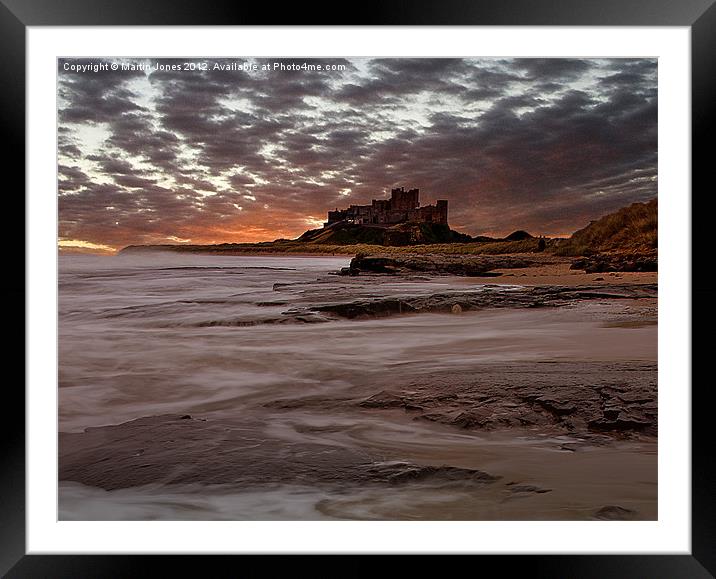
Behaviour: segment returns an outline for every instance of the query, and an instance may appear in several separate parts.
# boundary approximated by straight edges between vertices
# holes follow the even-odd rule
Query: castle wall
[[[439,200],[436,205],[425,206],[417,209],[415,218],[413,220],[420,222],[425,222],[443,224],[447,225],[447,201],[443,200]]]

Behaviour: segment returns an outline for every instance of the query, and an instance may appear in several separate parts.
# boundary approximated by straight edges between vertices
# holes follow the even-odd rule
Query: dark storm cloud
[[[125,85],[134,78],[139,78],[144,73],[129,71],[112,71],[109,60],[70,59],[58,59],[58,71],[62,80],[58,88],[60,98],[70,104],[66,107],[60,106],[59,113],[61,121],[72,123],[98,123],[110,121],[123,113],[143,109],[133,101],[138,96]],[[82,72],[65,69],[70,64],[76,67],[98,65],[106,67],[94,72]]]
[[[78,145],[79,143],[74,140],[72,131],[68,127],[60,125],[58,128],[58,140],[57,144],[58,150],[58,154],[70,158],[78,158],[82,156],[82,153]]]
[[[82,184],[89,183],[89,179],[87,175],[82,171],[76,167],[69,167],[60,165],[58,169],[59,174],[60,178],[75,182],[76,183],[81,185]]]
[[[77,191],[83,188],[91,185],[91,180],[85,173],[78,168],[59,165],[58,168],[58,190],[61,192],[68,192]]]
[[[119,185],[124,187],[135,188],[147,188],[155,184],[154,180],[131,175],[119,175],[114,177],[115,182]]]
[[[86,159],[98,162],[103,172],[104,172],[110,175],[117,176],[144,174],[146,172],[136,168],[133,164],[123,159],[106,156],[96,155],[89,155]]]
[[[265,170],[265,160],[259,153],[264,144],[278,139],[283,130],[294,128],[299,112],[313,108],[304,100],[308,97],[322,97],[331,91],[329,77],[318,73],[297,71],[277,72],[197,71],[161,71],[150,74],[149,81],[161,93],[157,100],[157,111],[164,127],[176,135],[198,154],[197,162],[206,167],[216,176],[235,167],[250,166],[255,170]],[[250,112],[236,110],[225,105],[224,101],[231,98],[247,100],[251,108]],[[257,60],[257,65],[278,63],[284,65],[299,64],[305,61],[279,60]],[[321,60],[323,64],[344,64],[347,70],[353,70],[353,65],[343,60]],[[229,64],[234,61],[220,60],[220,64]]]
[[[345,101],[355,105],[381,104],[398,103],[401,96],[423,92],[440,92],[444,94],[459,94],[465,91],[465,87],[455,81],[470,74],[470,67],[461,59],[376,59],[370,62],[368,82],[349,83],[336,93],[336,99]]]
[[[414,176],[427,190],[454,200],[452,215],[461,223],[480,223],[485,230],[497,231],[527,223],[542,230],[569,232],[574,229],[574,220],[583,218],[586,207],[596,204],[611,210],[630,200],[640,200],[656,194],[656,182],[643,178],[635,184],[630,182],[635,171],[647,171],[649,177],[656,177],[656,102],[635,93],[625,85],[608,101],[602,103],[583,91],[571,90],[550,104],[506,98],[498,101],[474,124],[465,124],[463,117],[443,113],[432,117],[434,130],[419,137],[395,143],[386,151],[373,159],[380,166],[391,165],[395,176],[406,174]],[[618,175],[622,190],[611,188],[611,194],[590,199],[585,184]],[[515,106],[536,105],[533,111],[519,115],[514,112]],[[589,208],[597,216],[606,210]],[[370,174],[372,168],[366,167],[363,172]]]
[[[449,198],[451,224],[471,233],[506,233],[519,227],[546,234],[568,233],[606,212],[656,195],[657,137],[656,60],[507,59],[378,59],[366,62],[330,61],[346,69],[332,74],[307,71],[171,71],[82,75],[60,71],[60,235],[115,246],[183,238],[198,242],[243,241],[296,236],[322,219],[327,209],[382,197],[392,186],[420,186],[424,204],[439,198]],[[88,140],[86,128],[102,129]],[[286,65],[317,61],[281,60]],[[269,59],[255,62],[260,65],[276,62]]]
[[[591,68],[589,61],[581,59],[547,58],[523,58],[512,61],[514,68],[525,73],[527,77],[532,80],[545,81],[555,81],[560,82],[572,80],[580,76]]]
[[[182,173],[174,175],[174,179],[178,184],[191,189],[192,190],[217,191],[216,186],[212,183],[204,179],[193,177]]]
[[[93,159],[103,164],[102,155],[106,155],[105,162],[111,163],[116,161],[116,155],[113,151],[118,151],[120,154],[135,158],[139,161],[151,164],[157,171],[171,173],[179,170],[178,159],[180,140],[175,133],[155,127],[154,117],[146,112],[136,112],[132,111],[123,114],[107,122],[108,137],[106,141],[106,150],[99,155],[95,155]],[[114,172],[108,169],[107,173]]]

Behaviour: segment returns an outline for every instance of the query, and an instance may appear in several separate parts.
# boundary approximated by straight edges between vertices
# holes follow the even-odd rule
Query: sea
[[[519,291],[519,285],[450,276],[338,276],[351,257],[219,256],[182,253],[140,253],[114,256],[66,255],[59,256],[58,367],[58,429],[61,434],[86,432],[149,417],[186,416],[212,424],[249,428],[257,442],[240,475],[220,483],[195,478],[180,484],[161,476],[137,486],[111,485],[109,489],[68,479],[58,481],[60,520],[281,520],[588,519],[600,506],[618,504],[646,518],[656,518],[656,442],[630,440],[577,452],[562,450],[572,439],[562,433],[515,429],[483,432],[420,419],[405,408],[368,409],[359,402],[379,393],[417,389],[459,376],[479,375],[483,367],[503,368],[506,385],[514,365],[566,362],[656,362],[656,327],[605,327],[600,315],[615,306],[601,303],[558,308],[397,315],[364,319],[316,317],[314,306],[359,300],[470,291]],[[489,485],[455,485],[453,481],[420,479],[409,485],[370,484],[337,470],[333,479],[312,462],[314,449],[333,449],[367,461],[473,469],[494,474],[501,482]],[[182,448],[168,447],[162,460],[180,462],[193,444],[223,460],[224,446],[189,437]],[[526,484],[542,490],[515,497],[505,484]],[[115,440],[103,460],[121,459],[122,445]],[[295,459],[306,467],[280,469]],[[250,477],[252,465],[264,475]]]

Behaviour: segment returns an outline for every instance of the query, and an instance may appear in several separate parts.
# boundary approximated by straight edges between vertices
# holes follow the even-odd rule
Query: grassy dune
[[[203,253],[231,255],[244,254],[276,254],[349,255],[378,253],[385,254],[418,254],[493,255],[512,253],[529,253],[537,250],[539,240],[535,238],[517,241],[500,241],[465,243],[426,244],[403,246],[387,246],[363,243],[340,245],[283,240],[273,242],[250,244],[184,245],[164,245],[130,246],[121,251],[126,252],[156,251],[161,250],[186,253]],[[555,242],[547,240],[547,249]]]
[[[559,242],[554,250],[557,255],[570,256],[588,256],[600,253],[654,254],[657,250],[658,232],[658,214],[657,199],[644,203],[636,203],[596,220],[586,227],[575,232],[569,239]]]

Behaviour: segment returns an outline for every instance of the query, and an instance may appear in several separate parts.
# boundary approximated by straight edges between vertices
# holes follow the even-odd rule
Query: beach
[[[655,520],[657,516],[657,276],[655,272],[588,273],[570,269],[570,261],[550,256],[511,256],[520,267],[494,267],[486,277],[423,272],[339,274],[349,267],[352,255],[326,257],[285,255],[233,256],[152,253],[114,256],[59,256],[59,502],[61,519],[173,519],[566,520]]]

